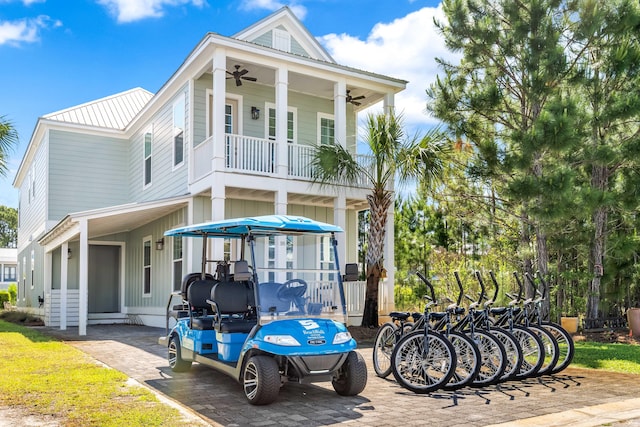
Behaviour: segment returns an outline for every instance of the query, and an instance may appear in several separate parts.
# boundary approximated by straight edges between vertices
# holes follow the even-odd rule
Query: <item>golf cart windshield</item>
[[[268,216],[224,220],[182,227],[167,231],[165,236],[176,236],[221,239],[227,253],[224,260],[208,259],[207,248],[211,244],[204,243],[202,269],[213,276],[216,281],[234,281],[252,287],[255,297],[255,312],[260,324],[287,318],[327,318],[346,323],[346,309],[341,275],[339,270],[335,234],[343,230],[339,227],[301,217],[272,215]]]

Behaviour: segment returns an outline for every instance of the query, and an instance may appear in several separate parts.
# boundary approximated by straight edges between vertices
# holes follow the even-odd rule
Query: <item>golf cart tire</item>
[[[261,355],[250,357],[243,370],[242,380],[245,395],[250,404],[257,405],[264,405],[272,403],[277,399],[281,384],[281,380],[277,362],[272,357]]]
[[[334,389],[339,395],[346,396],[352,396],[357,395],[363,391],[367,382],[367,367],[363,357],[358,353],[352,350],[338,373],[338,377],[333,380],[332,383]]]
[[[181,354],[181,347],[179,337],[174,335],[170,339],[168,349],[168,357],[169,365],[172,371],[177,372],[186,372],[191,368],[192,362],[183,360]]]

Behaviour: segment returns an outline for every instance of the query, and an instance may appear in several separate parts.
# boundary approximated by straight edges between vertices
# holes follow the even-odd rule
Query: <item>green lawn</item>
[[[0,402],[0,406],[22,407],[34,414],[55,414],[63,425],[76,426],[184,426],[187,422],[175,408],[160,402],[152,392],[145,388],[128,383],[128,377],[118,371],[97,364],[84,353],[70,346],[25,327],[0,320]]]
[[[625,373],[640,374],[640,345],[616,343],[579,342],[575,343],[576,349],[574,358],[571,366]]]

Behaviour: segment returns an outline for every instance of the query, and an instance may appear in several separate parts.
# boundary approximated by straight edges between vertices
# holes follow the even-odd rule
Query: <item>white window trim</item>
[[[175,124],[175,110],[177,105],[180,104],[184,110],[183,136],[182,147],[183,154],[182,157],[182,161],[176,165],[175,150],[175,135],[171,131],[171,141],[172,171],[179,169],[186,163],[186,158],[187,152],[186,147],[188,146],[187,135],[187,124],[186,126],[187,118],[186,95],[183,91],[172,103],[171,111],[172,115],[172,131]]]
[[[154,249],[152,236],[150,235],[142,238],[142,279],[141,284],[142,296],[145,298],[151,298],[153,291],[152,287],[153,281],[153,251]],[[144,263],[144,251],[146,242],[149,242],[150,246],[150,252],[149,263],[148,267],[150,271],[149,272],[149,293],[145,293],[145,271],[146,267]]]
[[[293,131],[293,140],[289,141],[286,137],[288,143],[290,142],[297,145],[298,137],[298,120],[297,107],[288,106],[287,111],[293,113],[293,122],[294,126]],[[277,115],[277,109],[275,103],[271,103],[267,102],[265,105],[265,135],[265,139],[269,139],[269,109],[271,108],[275,110]],[[288,127],[287,130],[288,133]]]
[[[317,144],[320,145],[322,140],[321,124],[321,120],[324,119],[328,119],[333,121],[334,125],[334,143],[335,141],[335,119],[333,114],[318,112],[317,115]]]
[[[228,105],[227,100],[233,100],[237,102],[237,106],[238,110],[236,113],[237,116],[236,119],[238,129],[235,130],[236,134],[243,134],[243,121],[244,117],[243,110],[243,96],[236,94],[227,93],[225,96],[225,105]],[[210,89],[206,89],[206,99],[207,99],[205,107],[205,140],[213,136],[209,134],[209,130],[211,127],[211,120],[212,118],[210,108],[209,100],[213,95],[213,91]]]
[[[143,159],[142,164],[142,186],[143,190],[151,187],[153,183],[153,163],[154,143],[154,139],[153,126],[150,126],[142,135],[142,155]],[[150,168],[150,179],[149,183],[145,183],[146,175],[146,163],[147,157],[145,153],[146,143],[146,137],[147,133],[151,135],[150,156],[151,160],[149,168]]]

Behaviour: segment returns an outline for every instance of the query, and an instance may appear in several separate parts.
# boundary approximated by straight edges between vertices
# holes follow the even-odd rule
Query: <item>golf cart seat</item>
[[[209,330],[213,329],[213,316],[209,316],[210,312],[210,306],[207,301],[212,289],[217,283],[215,280],[197,280],[189,284],[187,291],[187,294],[191,320],[191,328],[198,330]]]
[[[231,281],[217,283],[211,290],[209,303],[215,314],[215,319],[212,327],[217,331],[224,333],[247,333],[256,325],[257,321],[253,310],[255,306],[255,298],[253,288],[251,282],[246,281],[240,282]]]
[[[189,301],[188,294],[188,289],[190,285],[194,282],[202,279],[202,274],[199,272],[193,272],[195,273],[190,273],[184,276],[181,283],[181,294],[183,299]],[[205,273],[205,280],[214,280],[213,276],[209,273]]]

